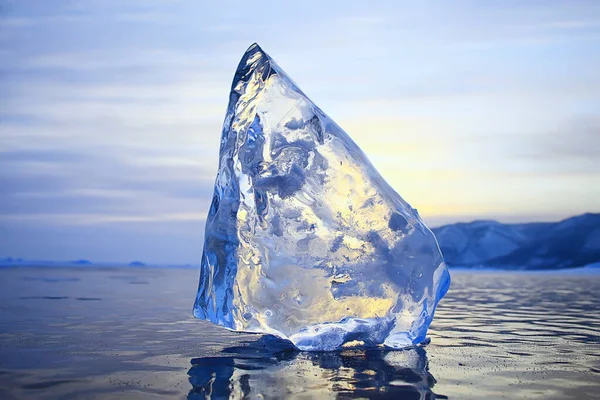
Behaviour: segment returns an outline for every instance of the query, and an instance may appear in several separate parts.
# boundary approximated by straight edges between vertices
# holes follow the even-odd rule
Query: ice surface
[[[207,219],[198,293],[194,307],[195,316],[237,331],[268,333],[291,340],[298,348],[305,350],[334,350],[349,342],[402,348],[419,343],[424,339],[437,304],[448,290],[450,277],[434,236],[421,220],[417,212],[389,186],[350,137],[307,97],[287,75],[258,45],[254,44],[245,53],[235,73],[220,144],[219,166],[212,202]]]

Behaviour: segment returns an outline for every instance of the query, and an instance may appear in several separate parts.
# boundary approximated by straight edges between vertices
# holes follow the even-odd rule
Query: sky
[[[431,227],[454,222],[488,218],[506,222],[557,220],[585,212],[600,212],[600,2],[596,1],[366,1],[238,2],[225,1],[91,0],[84,1],[2,0],[0,4],[0,256],[58,260],[132,261],[198,264],[201,256],[205,217],[210,203],[217,166],[218,143],[234,71],[246,48],[257,41],[319,107],[349,133],[387,181],[414,207]]]

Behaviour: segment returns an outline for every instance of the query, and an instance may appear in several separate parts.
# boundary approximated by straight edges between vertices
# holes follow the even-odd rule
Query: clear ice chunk
[[[198,292],[194,307],[194,316],[237,331],[265,333],[288,339],[301,350],[335,350],[350,342],[367,346],[384,345],[393,348],[409,347],[423,341],[437,305],[449,288],[450,277],[435,238],[414,209],[395,192],[370,163],[366,156],[347,134],[306,96],[279,66],[256,43],[245,52],[235,73],[220,143],[219,165],[212,202],[207,218]]]

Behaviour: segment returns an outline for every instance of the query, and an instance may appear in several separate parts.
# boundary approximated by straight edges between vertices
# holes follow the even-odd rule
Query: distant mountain
[[[18,258],[6,257],[8,258],[0,258],[0,266],[91,266],[96,264],[94,262],[84,259],[75,260],[69,261],[61,261],[39,260],[33,260]]]
[[[134,261],[127,264],[130,266],[138,267],[142,267],[146,266],[146,264],[142,262],[138,261]]]
[[[457,223],[432,229],[438,240],[447,264],[451,266],[472,267],[489,267],[523,269],[549,269],[577,267],[600,262],[600,214],[587,213],[558,222],[547,223],[504,224],[494,221],[477,221],[469,223]]]
[[[78,265],[92,265],[93,263],[91,261],[83,259],[78,260],[69,262],[69,264]]]
[[[0,267],[79,267],[83,268],[90,267],[126,267],[124,266],[135,267],[164,268],[198,268],[198,266],[193,264],[149,264],[139,261],[133,261],[129,263],[123,262],[95,262],[84,259],[69,261],[32,260],[20,258],[6,257],[4,258],[0,258]]]
[[[0,258],[0,265],[10,265],[23,262],[23,259],[21,258],[17,258],[8,257],[4,258]]]

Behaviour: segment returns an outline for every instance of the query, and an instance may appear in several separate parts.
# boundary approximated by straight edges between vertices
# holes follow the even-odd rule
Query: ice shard
[[[437,305],[449,288],[450,277],[435,238],[414,209],[396,193],[375,169],[361,150],[345,132],[308,98],[278,65],[255,43],[245,53],[235,73],[220,143],[219,165],[212,202],[207,218],[198,292],[193,315],[233,330],[271,334],[290,340],[301,350],[335,350],[350,342],[367,346],[384,345],[393,348],[403,348],[423,342]]]

